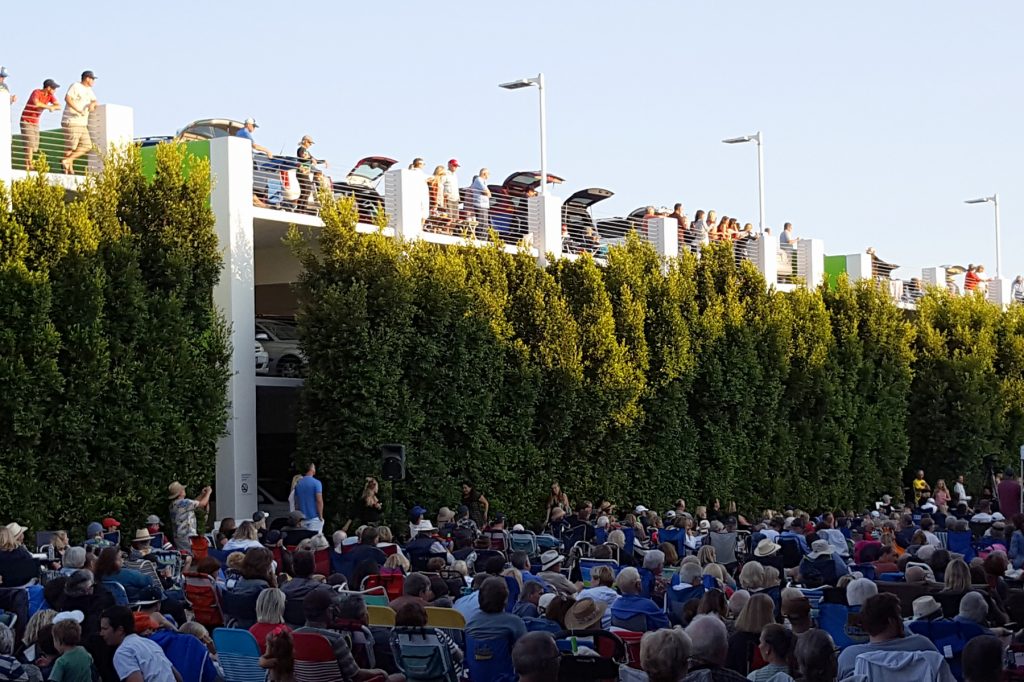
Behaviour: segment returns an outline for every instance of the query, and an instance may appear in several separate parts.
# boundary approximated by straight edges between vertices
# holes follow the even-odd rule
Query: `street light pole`
[[[763,142],[763,135],[761,131],[757,131],[755,134],[722,140],[725,144],[733,144],[746,143],[752,141],[756,143],[757,149],[758,183],[759,207],[759,232],[763,233],[766,227],[765,210],[764,171]]]
[[[540,121],[541,171],[541,178],[539,189],[540,194],[545,194],[548,180],[547,167],[547,152],[546,105],[543,73],[539,73],[536,77],[525,78],[500,84],[500,88],[512,90],[534,86],[538,87],[539,97]]]
[[[969,200],[964,203],[971,204],[993,203],[994,208],[995,225],[996,267],[996,279],[1001,279],[1001,235],[1000,222],[998,193],[994,193],[992,196]]]

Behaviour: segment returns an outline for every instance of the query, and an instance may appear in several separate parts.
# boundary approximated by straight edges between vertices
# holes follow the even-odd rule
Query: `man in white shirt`
[[[81,76],[81,81],[72,85],[68,90],[65,100],[66,104],[62,119],[62,126],[65,130],[66,151],[61,163],[65,174],[72,174],[74,161],[92,150],[92,143],[88,127],[90,112],[94,111],[97,105],[97,101],[92,89],[96,78],[92,70],[85,70]]]
[[[451,221],[457,221],[459,217],[459,207],[460,199],[458,179],[456,174],[456,170],[460,165],[455,158],[449,160],[443,183],[443,193],[446,210]]]
[[[417,193],[419,200],[419,220],[421,227],[425,224],[429,216],[430,204],[430,189],[427,183],[427,176],[425,170],[425,163],[422,158],[418,157],[413,160],[408,169],[413,172],[421,183],[417,185]]]
[[[123,682],[182,682],[182,678],[166,656],[158,644],[135,634],[135,614],[126,606],[114,606],[103,611],[100,623],[100,635],[108,646],[115,650],[113,664],[119,680]]]
[[[478,238],[485,240],[490,227],[489,218],[489,200],[491,193],[488,187],[489,172],[487,168],[481,168],[478,175],[474,177],[471,185],[472,195],[471,211],[475,217],[477,224],[476,233]]]
[[[964,479],[963,474],[957,477],[957,481],[954,485],[954,493],[958,502],[961,501],[969,503],[971,499],[967,494],[964,484]]]

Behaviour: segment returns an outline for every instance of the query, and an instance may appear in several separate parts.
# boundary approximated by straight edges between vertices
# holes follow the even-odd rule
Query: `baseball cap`
[[[102,522],[102,524],[105,529],[116,528],[121,525],[119,521],[112,517],[106,517]]]
[[[449,160],[448,165],[451,166],[459,167],[460,165],[457,159],[453,158]]]
[[[87,78],[91,78],[96,79],[94,72],[90,70],[87,70],[82,72],[81,76],[81,80],[85,80]]]
[[[90,539],[103,532],[103,526],[99,523],[95,522],[91,522],[87,527],[87,535]]]
[[[255,120],[256,119],[254,119],[250,117],[245,119],[244,124],[247,125],[252,124],[255,128],[259,127]]]
[[[145,520],[146,525],[160,525],[162,520],[156,515],[149,515]]]
[[[69,620],[81,624],[84,620],[84,613],[79,610],[74,610],[70,611],[65,611],[57,613],[54,617],[52,622],[55,624],[64,621]]]
[[[43,88],[51,87],[55,89],[62,87],[52,79],[47,78],[43,83]]]
[[[0,78],[5,78],[9,76],[9,72],[7,71],[6,67],[0,66]]]
[[[412,508],[409,513],[411,518],[414,518],[423,515],[427,515],[427,509],[421,506],[417,505]]]
[[[269,514],[263,511],[257,511],[253,513],[252,518],[253,522],[258,523],[268,518]]]

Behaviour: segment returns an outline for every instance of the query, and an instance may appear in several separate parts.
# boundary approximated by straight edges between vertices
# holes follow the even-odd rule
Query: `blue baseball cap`
[[[104,530],[102,525],[97,522],[91,522],[87,527],[87,531],[86,533],[88,538],[92,538],[98,535],[103,533]]]
[[[415,518],[419,516],[427,515],[427,509],[421,506],[416,505],[412,508],[409,513],[411,518]]]

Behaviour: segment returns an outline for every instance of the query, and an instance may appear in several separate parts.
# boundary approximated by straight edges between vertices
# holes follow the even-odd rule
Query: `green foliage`
[[[983,455],[997,450],[1010,457],[1024,434],[1024,314],[1017,308],[1004,315],[980,301],[928,294],[914,322],[871,282],[783,293],[770,289],[749,262],[737,265],[729,245],[708,246],[699,259],[687,254],[668,263],[636,238],[611,251],[603,268],[586,255],[541,269],[527,252],[510,253],[500,246],[464,249],[357,234],[352,202],[328,202],[318,249],[295,230],[291,244],[303,262],[299,323],[309,367],[300,419],[298,458],[316,460],[327,483],[328,507],[338,520],[349,518],[364,476],[377,474],[379,444],[398,441],[408,446],[408,479],[383,490],[393,522],[415,503],[433,509],[456,502],[460,480],[469,479],[489,498],[492,509],[540,520],[548,485],[557,479],[574,499],[613,499],[622,509],[640,502],[665,509],[677,496],[699,503],[736,501],[747,514],[788,503],[816,509],[865,505],[884,491],[897,492],[908,464],[925,463],[934,475],[979,471]]]
[[[0,318],[0,472],[8,483],[0,494],[0,518],[15,519],[36,529],[61,527],[80,535],[84,523],[111,514],[125,518],[130,527],[166,507],[165,486],[176,478],[194,487],[212,482],[217,441],[225,426],[228,343],[225,325],[212,304],[212,290],[222,266],[209,203],[209,170],[182,177],[182,149],[168,145],[158,149],[155,181],[145,181],[136,148],[111,155],[102,174],[88,180],[70,202],[62,189],[37,173],[11,187],[11,210],[0,211],[0,284],[4,292]]]

